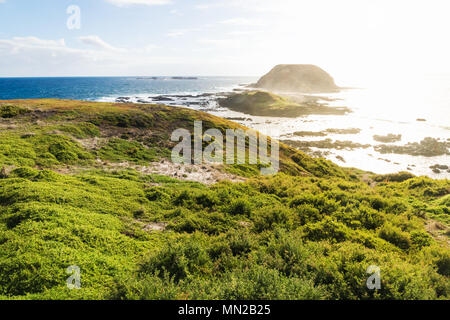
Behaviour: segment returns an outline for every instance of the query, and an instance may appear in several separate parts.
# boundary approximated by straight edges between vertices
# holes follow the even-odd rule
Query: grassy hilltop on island
[[[264,89],[279,92],[290,92],[313,93],[336,92],[340,89],[336,84],[333,78],[324,70],[316,65],[300,64],[281,64],[276,66],[266,74],[258,80],[256,84],[251,85],[251,87]]]
[[[324,159],[311,157],[284,144],[280,144],[280,173],[272,176],[259,176],[260,165],[177,165],[170,161],[171,150],[176,143],[170,141],[171,132],[180,127],[193,131],[194,121],[203,121],[203,129],[245,128],[235,123],[202,112],[159,105],[114,104],[61,100],[0,100],[0,299],[450,299],[450,253],[449,249],[450,199],[450,181],[418,177],[403,173],[381,176],[354,169],[342,168]],[[369,276],[366,271],[372,264],[381,268],[381,290],[369,290],[365,284]],[[81,289],[69,290],[66,284],[68,266],[78,266],[81,271]]]

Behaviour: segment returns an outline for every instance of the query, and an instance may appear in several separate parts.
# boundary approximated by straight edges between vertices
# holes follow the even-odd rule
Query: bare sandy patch
[[[79,139],[75,139],[80,145],[86,149],[90,150],[94,150],[99,149],[106,143],[107,139],[105,138],[93,137],[95,138]]]
[[[147,232],[158,231],[160,232],[165,230],[168,224],[169,223],[159,222],[157,223],[151,223],[145,224],[143,230]]]
[[[132,164],[128,162],[116,163],[104,163],[108,169],[114,169],[112,170],[132,168],[144,174],[158,174],[182,180],[199,182],[208,185],[227,180],[233,182],[245,182],[244,178],[228,173],[223,171],[223,165],[219,164],[204,164],[200,165],[190,164],[178,164],[171,162],[168,160],[162,160],[158,162],[151,163],[147,166],[143,166]]]
[[[449,230],[450,232],[449,228],[442,223],[437,221],[432,220],[428,220],[425,227],[426,231],[436,239],[436,240],[440,242],[447,243],[447,245],[450,245],[450,239],[448,236]]]

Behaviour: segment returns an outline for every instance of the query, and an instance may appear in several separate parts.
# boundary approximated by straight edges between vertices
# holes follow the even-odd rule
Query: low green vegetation
[[[206,127],[238,127],[234,123],[205,114],[183,109],[146,105],[142,106],[106,104],[70,101],[38,100],[7,102],[29,111],[0,121],[0,299],[450,299],[450,255],[448,241],[450,181],[407,175],[374,176],[357,170],[343,169],[323,159],[315,159],[281,144],[281,172],[273,176],[258,176],[258,166],[246,165],[223,167],[249,179],[241,183],[223,181],[210,185],[173,179],[163,175],[147,174],[131,168],[111,169],[107,163],[128,162],[136,166],[168,157],[170,148],[170,131],[179,127],[191,128],[194,119],[202,119]],[[105,120],[103,113],[127,114],[131,111],[149,115],[143,120],[125,121],[123,126],[112,120]],[[367,268],[372,265],[380,266],[382,288],[374,291],[367,289]],[[66,284],[68,266],[78,266],[81,271],[81,289],[69,290]],[[444,227],[440,234],[426,232],[429,220],[438,221]],[[362,175],[371,178],[370,183],[363,182]]]
[[[6,104],[4,104],[0,106],[0,117],[3,118],[12,118],[28,112],[29,111],[25,108],[20,107],[18,106]]]

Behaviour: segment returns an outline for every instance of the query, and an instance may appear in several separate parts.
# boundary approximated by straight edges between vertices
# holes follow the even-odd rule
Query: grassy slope
[[[434,238],[425,232],[425,221],[431,216],[448,224],[450,181],[398,176],[376,177],[377,186],[371,187],[357,179],[363,173],[340,168],[327,160],[315,159],[281,145],[281,173],[271,177],[258,177],[256,166],[244,165],[223,168],[252,178],[243,183],[222,182],[209,187],[198,183],[180,181],[157,175],[143,175],[133,170],[106,171],[100,163],[127,161],[143,164],[169,155],[171,131],[181,127],[192,129],[194,120],[204,120],[204,127],[236,128],[240,125],[206,114],[185,109],[151,105],[113,104],[55,100],[0,101],[0,167],[6,168],[0,175],[0,297],[32,299],[147,298],[191,299],[208,298],[237,299],[284,298],[293,299],[343,299],[372,298],[424,299],[449,298],[450,259],[447,236]],[[365,287],[368,265],[380,265],[382,274],[382,290],[375,293]],[[78,265],[82,273],[82,290],[66,289],[66,267]],[[157,222],[168,224],[165,231],[148,231]]]

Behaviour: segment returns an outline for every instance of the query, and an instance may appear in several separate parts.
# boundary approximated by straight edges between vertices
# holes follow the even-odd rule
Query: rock
[[[130,102],[130,97],[119,97],[114,101],[117,103],[126,103]]]
[[[402,136],[401,134],[397,135],[393,134],[389,134],[385,136],[379,135],[375,135],[374,134],[373,139],[378,142],[388,143],[392,143],[396,142],[401,141]]]
[[[286,64],[282,65],[278,65],[272,69],[269,73],[262,77],[253,87],[277,91],[310,93],[331,92],[335,92],[339,90],[339,88],[335,83],[333,78],[326,72],[322,69],[314,65],[303,65]]]
[[[198,78],[196,77],[180,77],[176,76],[178,77],[174,77],[170,78],[173,80],[198,80]]]
[[[357,134],[361,132],[361,129],[354,128],[342,129],[336,129],[330,128],[332,129],[327,129],[324,131],[317,132],[311,131],[302,131],[294,132],[293,135],[298,136],[306,136],[321,137],[326,136],[329,134]]]
[[[429,167],[432,169],[443,170],[448,170],[449,168],[449,166],[447,165],[441,165],[437,164]]]
[[[302,141],[290,140],[279,140],[286,144],[299,149],[303,151],[308,152],[311,148],[328,149],[347,150],[360,149],[358,148],[366,149],[372,146],[368,144],[363,144],[357,143],[350,141],[340,141],[338,140],[334,141],[330,139],[321,140],[317,141]]]
[[[374,147],[376,151],[383,154],[390,153],[402,154],[406,154],[414,156],[426,156],[428,157],[446,155],[450,155],[448,148],[450,148],[450,142],[440,142],[436,139],[429,137],[427,137],[419,143],[415,142],[413,143],[409,143],[403,146],[383,145],[378,145]]]
[[[225,119],[233,121],[245,121],[250,120],[252,119],[241,117],[226,117]]]
[[[325,130],[326,133],[335,134],[359,134],[361,131],[361,129],[357,128],[349,128],[347,129],[329,129]]]
[[[337,159],[344,163],[346,163],[345,159],[341,156],[339,155],[337,155],[336,158]]]
[[[296,136],[304,137],[307,136],[316,137],[320,137],[327,136],[327,134],[323,132],[304,131],[303,131],[297,131],[299,132],[294,132],[293,135]]]
[[[150,98],[154,101],[160,101],[158,102],[167,101],[174,101],[173,99],[168,97],[162,96],[158,96],[156,97],[148,97]]]
[[[213,93],[204,93],[197,96],[198,97],[210,97],[216,95]]]
[[[419,118],[415,121],[421,122],[425,122],[428,120],[421,118]]]

